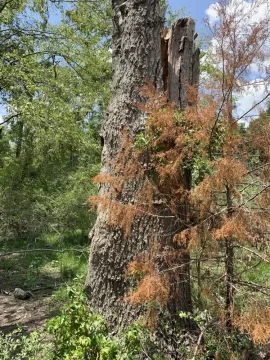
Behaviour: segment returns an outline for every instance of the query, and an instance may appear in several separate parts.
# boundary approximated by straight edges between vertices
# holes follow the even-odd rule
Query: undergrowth
[[[45,359],[48,360],[117,360],[124,359],[129,360],[136,359],[140,359],[143,353],[147,355],[150,350],[152,359],[160,360],[165,359],[155,351],[151,342],[151,332],[138,323],[134,323],[131,327],[123,331],[118,337],[110,334],[108,326],[102,315],[90,313],[86,297],[82,289],[81,278],[74,280],[73,287],[66,285],[66,296],[69,300],[58,316],[51,318],[44,327],[27,335],[20,329],[14,331],[8,334],[0,333],[0,359],[29,360]]]
[[[79,232],[73,236],[48,235],[20,245],[22,249],[44,248],[58,250],[67,249],[67,252],[37,252],[33,258],[33,253],[21,253],[8,256],[1,263],[1,269],[5,271],[15,269],[16,281],[24,278],[24,284],[28,290],[42,286],[46,280],[50,284],[63,284],[60,286],[56,286],[50,296],[48,304],[51,309],[62,309],[58,315],[50,319],[45,326],[36,331],[29,333],[24,328],[20,328],[8,334],[0,333],[0,359],[28,360],[118,360],[145,359],[162,360],[167,358],[156,346],[154,332],[144,327],[145,321],[139,321],[116,336],[110,333],[108,325],[101,315],[91,313],[83,290],[84,276],[87,266],[88,252],[87,254],[88,240]],[[218,359],[222,360],[233,359],[241,359],[243,352],[248,352],[249,359],[256,359],[256,349],[250,339],[244,332],[235,328],[231,334],[227,333],[223,325],[211,305],[206,293],[198,300],[195,295],[194,302],[198,307],[195,315],[181,313],[180,317],[193,317],[204,334],[196,351],[196,343],[187,345],[181,341],[182,334],[175,334],[179,339],[179,352],[183,359]],[[252,269],[247,276],[247,280],[252,281],[259,277],[266,280],[269,269],[260,264]],[[3,243],[3,251],[8,252],[18,248],[18,242]],[[201,276],[210,270],[203,266]],[[240,303],[240,308],[247,307],[248,303],[244,304]],[[195,287],[194,295],[198,292]],[[213,267],[212,271],[218,271]],[[207,309],[203,311],[198,309]],[[162,349],[166,353],[166,349]]]
[[[50,319],[44,327],[29,334],[25,333],[22,328],[7,334],[0,333],[0,359],[6,360],[10,359],[19,360],[36,360],[40,359],[51,360],[134,360],[139,359],[166,360],[166,348],[164,352],[157,348],[153,331],[143,326],[143,322],[138,321],[117,335],[112,335],[106,322],[100,314],[92,314],[89,310],[87,299],[82,289],[82,279],[78,278],[73,281],[73,286],[65,286],[66,304],[58,315]],[[250,359],[256,359],[256,349],[248,336],[236,329],[231,334],[227,333],[225,327],[207,311],[197,311],[196,315],[182,312],[178,315],[183,318],[193,318],[199,325],[203,335],[199,341],[187,344],[180,341],[184,334],[178,333],[180,359],[195,359],[199,360],[212,359],[226,360],[231,359],[242,359],[243,352],[247,353]]]
[[[89,251],[88,236],[80,231],[75,231],[71,233],[61,234],[56,233],[52,234],[42,235],[38,237],[29,239],[17,239],[4,241],[0,241],[1,250],[1,254],[9,254],[1,257],[0,270],[8,275],[8,280],[3,285],[7,291],[13,291],[15,287],[21,287],[27,290],[36,290],[55,286],[55,289],[59,289],[59,285],[71,280],[75,277],[86,273]]]

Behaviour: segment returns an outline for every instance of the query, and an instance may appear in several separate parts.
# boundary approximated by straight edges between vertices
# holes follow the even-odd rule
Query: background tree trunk
[[[102,129],[102,141],[103,145],[102,160],[102,172],[109,172],[111,163],[121,144],[121,131],[124,127],[128,129],[129,134],[133,135],[144,129],[145,115],[133,104],[141,99],[138,93],[145,80],[153,81],[157,88],[162,88],[161,53],[161,35],[162,19],[158,0],[131,0],[125,1],[113,1],[114,18],[113,51],[113,74],[112,99]],[[171,223],[160,218],[148,216],[136,218],[132,228],[132,233],[129,239],[125,239],[121,231],[108,227],[105,213],[100,211],[96,224],[90,234],[91,245],[88,274],[86,282],[86,290],[89,298],[92,311],[100,313],[113,325],[118,329],[128,325],[138,315],[139,309],[135,309],[121,299],[128,291],[128,284],[124,276],[128,264],[138,254],[147,248],[154,235],[165,238],[163,244],[175,247],[172,243],[173,233],[177,229]],[[167,65],[169,97],[181,108],[187,105],[186,90],[188,85],[197,82],[199,53],[194,54],[194,22],[190,19],[183,19],[178,21],[174,28],[168,44],[169,57],[162,55],[162,63]],[[192,311],[189,269],[189,255],[179,256],[177,265],[181,264],[181,270],[174,273],[174,279],[171,291],[172,295],[168,305],[168,312],[176,318],[179,311]],[[121,201],[128,202],[129,198],[121,198]],[[163,75],[164,83],[167,77]],[[196,76],[193,74],[196,67]],[[104,192],[102,187],[100,193]]]
[[[164,87],[168,92],[168,98],[176,104],[176,107],[182,110],[189,105],[187,97],[188,88],[192,85],[198,85],[199,81],[199,49],[196,49],[194,42],[195,26],[195,22],[189,18],[178,19],[172,27],[169,34],[167,34],[168,44],[168,51],[167,55],[168,59],[168,74],[167,83]],[[173,235],[187,228],[184,224],[189,224],[189,207],[188,200],[180,206],[179,215],[180,222],[175,219],[172,224],[168,233],[173,234],[166,239],[167,244],[177,255],[174,259],[174,263],[170,266],[176,270],[170,272],[171,294],[168,304],[170,314],[175,318],[176,322],[180,323],[181,327],[187,330],[197,330],[196,325],[192,319],[185,318],[181,319],[178,315],[180,311],[192,313],[192,303],[190,273],[190,258],[188,248],[188,244],[178,244],[173,241]],[[185,167],[182,171],[183,173],[183,189],[187,192],[191,190],[192,182],[192,168]]]

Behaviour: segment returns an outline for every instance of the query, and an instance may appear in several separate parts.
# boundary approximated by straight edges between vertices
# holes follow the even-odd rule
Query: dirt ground
[[[60,235],[62,234],[50,234],[38,237],[33,239],[29,238],[23,239],[4,239],[0,238],[0,332],[8,333],[19,326],[25,330],[25,332],[30,332],[45,324],[46,320],[58,314],[60,309],[62,308],[67,300],[66,295],[66,284],[72,284],[74,278],[86,272],[88,257],[88,238],[80,232],[72,232],[72,234]],[[13,293],[16,288],[20,288],[26,291],[30,291],[34,296],[27,300],[18,300],[14,298]],[[73,249],[81,249],[75,253]]]
[[[43,325],[50,315],[48,307],[48,297],[38,297],[32,298],[28,300],[17,300],[11,295],[6,295],[0,294],[0,331],[6,333],[11,331],[19,325],[27,328],[27,330],[33,330]]]
[[[10,271],[0,270],[0,332],[7,333],[15,329],[19,325],[29,332],[44,324],[48,318],[52,316],[53,314],[52,304],[50,302],[50,297],[54,288],[51,289],[46,279],[41,279],[39,286],[41,290],[36,289],[32,292],[34,296],[27,300],[18,300],[13,297],[13,292],[16,287],[20,287],[24,290],[29,290],[20,285],[21,275]]]

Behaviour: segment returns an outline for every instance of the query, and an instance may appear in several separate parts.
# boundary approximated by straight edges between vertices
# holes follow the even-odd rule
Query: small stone
[[[19,288],[15,288],[14,292],[13,293],[13,297],[14,295],[15,299],[22,300],[27,300],[32,296],[33,296],[31,292],[27,291],[25,291]]]

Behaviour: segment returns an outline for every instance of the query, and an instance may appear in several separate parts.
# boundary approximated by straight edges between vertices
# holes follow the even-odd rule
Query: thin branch
[[[240,281],[234,280],[234,283],[244,286],[250,287],[263,294],[269,296],[269,292],[266,292],[261,289],[264,289],[269,290],[270,292],[270,288],[265,286],[250,282],[242,281]],[[235,288],[236,290],[238,289],[236,288]]]
[[[235,275],[235,277],[239,277],[243,274],[252,270],[253,270],[259,266],[262,262],[262,261],[260,258],[257,263],[255,265],[248,267],[247,267],[243,270]],[[243,261],[242,262],[243,264]]]
[[[13,1],[14,0],[8,0],[10,1],[6,0],[5,3],[4,1],[2,5],[1,3],[0,12],[0,13],[3,12],[3,11],[7,5]]]
[[[244,117],[251,111],[263,102],[270,96],[270,91],[262,100],[258,102],[254,105],[241,116],[239,117],[235,120],[234,121],[234,122],[238,122],[240,120]]]
[[[267,185],[260,191],[247,200],[246,202],[241,204],[237,207],[235,208],[240,208],[244,206],[249,202],[253,200],[266,190],[269,188],[270,188],[270,184]]]
[[[15,254],[19,254],[35,252],[53,252],[62,253],[70,251],[70,252],[75,251],[73,252],[78,252],[84,255],[85,257],[85,254],[86,250],[78,249],[73,249],[75,248],[69,249],[64,249],[60,250],[47,248],[35,248],[37,249],[32,249],[16,250],[8,252],[2,253],[0,253],[0,258],[3,257],[9,256]]]
[[[168,268],[161,271],[158,273],[164,273],[170,271],[174,271],[174,270],[182,268],[186,266],[192,262],[194,262],[198,261],[198,259],[189,259],[191,260],[187,261],[184,263],[183,264]],[[216,256],[218,257],[210,258],[203,258],[199,260],[201,261],[206,262],[210,261],[214,261],[216,262],[218,260],[223,259],[224,262],[224,256]]]
[[[270,163],[266,163],[253,169],[247,172],[246,175],[248,175],[253,172],[265,167],[269,166],[270,164]]]
[[[18,117],[18,116],[22,115],[22,112],[18,112],[20,113],[14,114],[10,116],[2,122],[1,121],[0,125],[2,125],[8,122],[14,118]]]
[[[235,248],[240,248],[249,252],[255,255],[264,261],[265,263],[270,264],[270,261],[255,251],[244,246],[240,245],[234,245]]]
[[[204,327],[201,331],[197,342],[193,357],[192,356],[192,360],[195,360],[197,356],[200,344],[201,344],[203,337],[204,334],[207,328],[208,327]]]

